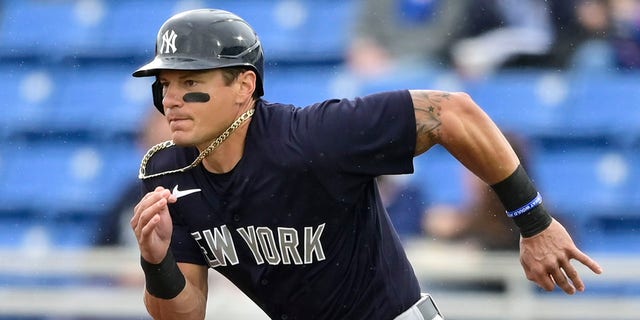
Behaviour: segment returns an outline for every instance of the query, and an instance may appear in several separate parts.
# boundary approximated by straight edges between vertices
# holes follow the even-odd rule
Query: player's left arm
[[[501,181],[513,172],[519,164],[518,158],[506,139],[486,113],[477,106],[466,93],[420,90],[410,91],[414,106],[416,120],[417,138],[415,156],[422,154],[436,144],[441,144],[455,157],[485,182],[491,184]]]
[[[584,290],[584,285],[576,270],[570,263],[570,259],[576,259],[596,273],[601,273],[602,269],[597,263],[579,250],[564,227],[546,213],[542,204],[535,202],[536,190],[521,166],[518,158],[507,140],[493,121],[467,94],[424,90],[410,90],[415,112],[417,136],[415,155],[420,155],[436,144],[440,144],[466,167],[485,182],[494,188],[507,209],[514,207],[519,210],[524,208],[524,214],[513,219],[523,232],[521,243],[521,262],[527,278],[547,290],[552,290],[557,285],[569,294]]]

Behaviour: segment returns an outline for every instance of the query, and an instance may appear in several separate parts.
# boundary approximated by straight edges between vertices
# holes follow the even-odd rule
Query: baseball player
[[[423,293],[380,199],[376,184],[377,175],[412,173],[412,159],[439,143],[481,179],[493,187],[521,232],[521,261],[527,277],[548,291],[557,286],[569,294],[584,290],[584,284],[570,260],[574,258],[599,274],[602,267],[579,250],[563,227],[545,211],[542,200],[507,141],[487,115],[466,94],[423,90],[383,92],[350,100],[328,100],[302,108],[263,100],[263,54],[261,44],[253,29],[239,16],[223,10],[201,9],[180,13],[167,20],[158,31],[155,59],[132,73],[136,77],[156,77],[151,89],[155,105],[169,123],[172,140],[155,146],[143,157],[139,175],[147,192],[135,208],[131,223],[138,242],[146,284],[144,299],[148,312],[157,319],[204,319],[206,310],[208,268],[213,268],[229,279],[273,319],[443,319],[430,296]]]

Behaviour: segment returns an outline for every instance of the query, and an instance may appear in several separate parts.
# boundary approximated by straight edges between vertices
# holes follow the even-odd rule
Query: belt
[[[441,315],[431,296],[427,294],[416,304],[417,308],[423,316],[425,320],[435,320],[437,316],[441,316]]]
[[[437,307],[435,303],[429,294],[423,294],[420,300],[407,310],[393,320],[439,320],[443,318]]]

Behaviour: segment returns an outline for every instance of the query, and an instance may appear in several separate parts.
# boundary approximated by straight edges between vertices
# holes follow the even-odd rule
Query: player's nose
[[[183,95],[178,93],[177,90],[172,90],[170,86],[166,89],[162,102],[165,110],[170,108],[177,107],[181,107],[184,102],[182,97]]]

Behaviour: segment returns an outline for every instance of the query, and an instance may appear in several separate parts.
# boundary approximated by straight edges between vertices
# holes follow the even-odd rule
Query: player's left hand
[[[586,288],[576,269],[571,265],[570,260],[573,259],[577,260],[593,271],[594,273],[599,274],[603,271],[599,264],[577,248],[570,236],[564,227],[554,219],[549,227],[537,235],[527,238],[521,238],[520,245],[520,261],[524,269],[527,279],[531,280],[544,289],[548,291],[552,291],[556,285],[569,294],[574,294],[577,290],[582,292]]]

